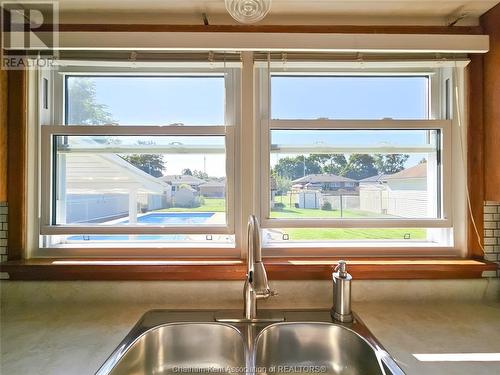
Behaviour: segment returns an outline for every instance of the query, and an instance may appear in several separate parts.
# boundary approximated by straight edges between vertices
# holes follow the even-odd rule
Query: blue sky
[[[310,119],[321,118],[344,119],[379,119],[391,117],[397,119],[427,119],[427,79],[423,77],[369,77],[365,76],[349,77],[325,77],[275,76],[272,80],[272,102],[271,112],[272,118],[289,119],[293,118]],[[174,123],[183,123],[187,125],[224,125],[224,77],[208,77],[94,77],[97,102],[107,105],[115,121],[121,124],[136,125],[166,125]],[[425,142],[425,132],[335,132],[321,133],[317,132],[301,132],[295,136],[290,132],[280,132],[273,135],[272,143],[289,144],[378,144],[382,143],[401,144],[412,144]],[[167,164],[166,174],[178,174],[183,168],[204,169],[211,175],[222,176],[225,172],[224,156],[210,155],[205,158],[200,155],[165,156]],[[414,155],[407,161],[407,166],[413,165],[422,159],[422,155]]]

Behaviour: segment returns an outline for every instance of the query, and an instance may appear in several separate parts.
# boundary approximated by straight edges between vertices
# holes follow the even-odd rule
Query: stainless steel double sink
[[[249,323],[245,322],[223,323],[216,321],[217,311],[199,311],[152,310],[145,314],[98,371],[96,375],[108,375],[213,374],[339,374],[345,375],[364,374],[405,374],[374,337],[357,316],[353,323],[333,323],[328,310],[297,310],[267,311],[270,315],[282,317],[283,322],[278,323],[268,322]]]

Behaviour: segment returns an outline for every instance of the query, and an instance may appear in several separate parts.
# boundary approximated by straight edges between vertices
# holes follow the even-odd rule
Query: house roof
[[[358,182],[362,183],[377,182],[384,181],[387,176],[386,174],[382,173],[369,177],[365,178],[366,179],[362,179]]]
[[[95,147],[99,144],[91,137],[82,137],[65,153],[66,165],[66,186],[68,194],[94,194],[115,193],[119,194],[128,193],[131,189],[136,190],[142,193],[150,193],[161,194],[172,189],[170,185],[143,171],[116,154],[90,153],[78,151],[79,146],[84,148]]]
[[[292,181],[294,184],[319,183],[342,182],[357,182],[356,180],[345,177],[332,174],[311,174]]]
[[[131,189],[136,189],[140,192],[160,194],[172,188],[167,184],[148,174],[136,167],[117,155],[68,153],[66,156],[66,186],[69,194],[116,193],[126,193]]]
[[[421,178],[425,178],[427,175],[427,163],[422,163],[412,167],[408,168],[401,171],[397,173],[386,176],[386,180],[406,179]]]
[[[225,183],[223,180],[222,182],[220,181],[213,180],[204,183],[198,186],[203,187],[225,187]]]
[[[167,175],[160,177],[161,180],[169,183],[173,185],[187,184],[190,185],[200,185],[206,183],[206,181],[197,177],[189,175]]]

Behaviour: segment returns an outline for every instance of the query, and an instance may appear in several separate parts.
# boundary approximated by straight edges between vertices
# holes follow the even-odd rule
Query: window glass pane
[[[440,196],[439,191],[440,181],[437,157],[438,131],[431,130],[274,130],[271,133],[271,153],[270,157],[271,179],[270,184],[271,208],[270,217],[291,219],[352,218],[366,219],[375,218],[393,219],[408,218],[439,218]]]
[[[285,229],[269,229],[264,231],[264,241],[271,243],[303,242],[340,241],[399,241],[413,242],[416,241],[427,241],[428,237],[427,233],[440,230],[421,228],[287,228]]]
[[[136,224],[141,225],[186,225],[190,226],[226,224],[226,213],[225,140],[223,136],[56,136],[55,141],[57,155],[56,172],[57,180],[55,194],[56,207],[53,211],[53,224],[118,225]]]
[[[75,247],[91,247],[95,246],[112,248],[113,247],[158,247],[159,245],[172,243],[179,247],[186,246],[195,247],[232,246],[234,243],[234,235],[204,235],[182,234],[159,235],[103,235],[88,235],[46,236],[47,243],[52,247],[64,246]]]
[[[192,77],[144,76],[68,76],[66,83],[67,104],[66,123],[74,125],[92,125],[109,124],[132,125],[168,125],[173,124],[196,125],[224,125],[225,98],[224,87],[224,75]]]
[[[381,119],[385,118],[404,119],[428,119],[428,78],[420,76],[407,77],[395,76],[306,76],[276,75],[271,77],[271,119],[315,119],[319,118],[340,119]]]

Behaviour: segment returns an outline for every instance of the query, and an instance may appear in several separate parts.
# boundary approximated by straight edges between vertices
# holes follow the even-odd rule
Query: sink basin
[[[218,323],[175,323],[157,327],[146,332],[133,343],[109,374],[116,375],[177,374],[181,373],[186,375],[195,373],[199,375],[201,369],[209,369],[212,373],[227,374],[231,369],[244,368],[245,364],[245,351],[243,339],[239,332],[233,327]]]
[[[357,316],[352,323],[339,324],[332,322],[330,310],[262,310],[260,316],[280,316],[285,322],[277,323],[266,320],[262,322],[247,322],[235,320],[231,323],[216,321],[221,317],[243,317],[242,311],[180,310],[152,310],[146,312],[96,373],[96,375],[157,375],[166,374],[189,375],[216,375],[225,374],[242,375],[267,374],[278,375],[285,374],[323,374],[404,375],[404,373]]]
[[[383,374],[380,363],[373,349],[368,342],[355,332],[342,326],[328,323],[321,323],[308,322],[304,323],[280,323],[272,325],[264,329],[257,338],[255,367],[260,373],[289,374],[292,370],[294,374],[301,373],[314,373],[352,375],[363,374]]]

